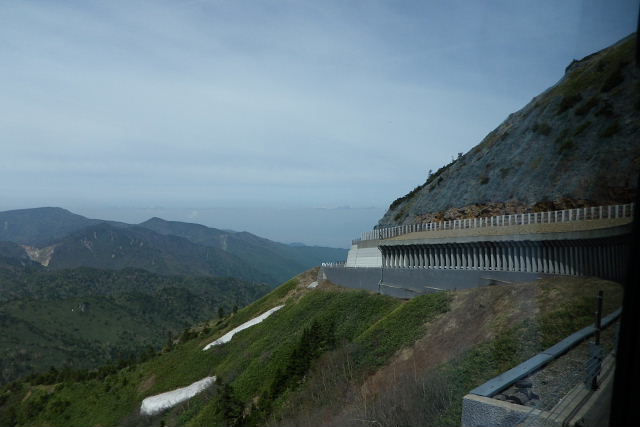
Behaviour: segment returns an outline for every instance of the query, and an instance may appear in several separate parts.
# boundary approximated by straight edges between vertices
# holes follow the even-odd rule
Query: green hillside
[[[140,226],[164,235],[171,235],[183,237],[194,243],[223,250],[237,257],[261,272],[266,272],[278,283],[282,283],[295,275],[321,264],[323,261],[344,260],[348,251],[344,249],[301,245],[293,246],[273,241],[245,232],[236,232],[216,229],[197,224],[172,221],[167,221],[160,218],[153,218],[140,224]]]
[[[108,271],[86,268],[57,271],[40,271],[27,268],[0,269],[0,344],[4,353],[0,363],[0,382],[6,382],[32,373],[45,371],[52,366],[60,369],[67,365],[76,368],[91,368],[157,349],[166,344],[170,336],[177,337],[187,326],[215,317],[221,307],[227,314],[236,306],[243,306],[264,294],[268,288],[229,278],[160,276],[141,270]]]
[[[141,227],[130,227],[122,228],[103,223],[77,231],[57,242],[48,265],[51,269],[73,268],[84,266],[106,269],[141,268],[158,274],[173,275],[206,275],[224,277],[236,277],[244,280],[263,283],[273,283],[273,279],[268,272],[258,270],[232,254],[220,249],[199,245],[179,236],[162,235]]]
[[[315,277],[315,271],[297,277],[220,323],[212,322],[195,329],[171,349],[145,361],[107,370],[38,377],[26,382],[8,384],[0,393],[0,425],[307,425],[356,425],[354,418],[387,416],[399,420],[407,413],[432,414],[425,424],[459,426],[459,411],[462,395],[472,387],[509,368],[592,321],[593,297],[598,289],[606,289],[605,310],[610,311],[620,303],[621,290],[618,285],[596,279],[553,278],[530,284],[486,287],[463,291],[426,295],[407,301],[355,290],[349,290],[325,283],[314,289],[306,287]],[[218,384],[185,403],[153,417],[138,415],[143,398],[185,386],[211,375],[219,376]],[[203,347],[233,328],[282,303],[283,308],[261,323],[239,333],[228,343],[203,352]],[[401,371],[400,363],[411,358],[412,353],[422,355],[409,371]],[[404,386],[405,393],[392,393],[390,387],[376,387],[381,381]],[[424,384],[442,384],[438,391]],[[440,391],[447,398],[431,399]]]

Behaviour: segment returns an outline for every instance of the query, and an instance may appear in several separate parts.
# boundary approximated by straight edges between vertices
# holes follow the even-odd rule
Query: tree
[[[221,416],[224,421],[224,425],[231,427],[240,426],[243,422],[243,413],[244,407],[242,402],[236,397],[235,392],[230,384],[226,383],[221,385],[221,390],[218,396],[217,403],[217,411]]]

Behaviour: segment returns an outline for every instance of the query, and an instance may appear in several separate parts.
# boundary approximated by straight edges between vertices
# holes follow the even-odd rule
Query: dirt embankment
[[[505,331],[528,320],[536,324],[548,313],[559,313],[567,307],[595,296],[598,289],[604,289],[609,311],[621,301],[621,287],[617,284],[596,278],[554,277],[539,280],[532,283],[490,286],[453,292],[450,310],[426,325],[426,334],[412,345],[401,350],[384,366],[368,377],[358,379],[352,376],[329,387],[333,394],[323,394],[321,399],[331,402],[322,408],[305,409],[300,412],[307,418],[316,420],[314,425],[331,426],[354,426],[366,423],[385,425],[420,425],[426,419],[438,419],[446,406],[461,404],[461,397],[451,394],[449,384],[437,382],[445,380],[437,376],[437,367],[455,360],[465,352],[492,340]],[[343,361],[326,372],[334,372],[338,377],[347,364]],[[531,356],[526,348],[516,348],[515,352],[524,360]],[[298,425],[305,419],[299,418],[281,425]],[[443,405],[436,404],[423,406],[425,399],[431,402],[440,399]],[[424,390],[425,383],[431,390]]]

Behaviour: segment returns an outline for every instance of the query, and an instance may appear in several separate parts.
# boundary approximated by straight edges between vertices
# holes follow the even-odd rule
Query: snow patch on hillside
[[[312,289],[317,287],[319,283],[316,281],[313,282],[306,287]]]
[[[216,380],[216,376],[210,376],[196,382],[188,386],[171,391],[148,397],[143,400],[140,409],[140,413],[143,415],[153,415],[172,407],[195,396],[213,384]]]
[[[284,307],[284,305],[280,305],[271,309],[264,313],[246,322],[235,328],[216,340],[210,343],[203,348],[203,352],[214,346],[223,344],[229,342],[235,334],[241,331],[257,324],[261,322],[270,316],[270,315]]]

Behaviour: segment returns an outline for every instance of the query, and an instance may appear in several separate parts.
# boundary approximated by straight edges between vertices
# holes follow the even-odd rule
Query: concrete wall
[[[416,296],[441,290],[463,289],[489,285],[493,283],[507,283],[530,282],[544,275],[537,273],[507,272],[499,271],[463,270],[439,270],[433,269],[399,268],[388,269],[374,268],[323,267],[323,271],[327,279],[336,284],[347,287],[372,291],[402,298],[411,298]]]
[[[348,252],[346,266],[349,267],[380,267],[382,264],[382,255],[380,250],[377,246],[369,247],[360,247],[355,243]]]
[[[537,273],[560,275],[578,275],[595,276],[616,281],[621,281],[626,270],[626,254],[628,250],[629,236],[624,234],[611,237],[584,239],[540,240],[513,240],[442,243],[435,239],[424,241],[381,242],[379,247],[382,253],[382,262],[385,269],[408,268],[447,270],[474,270]]]

